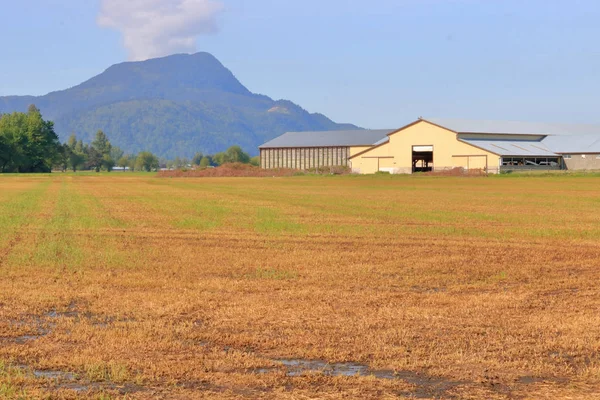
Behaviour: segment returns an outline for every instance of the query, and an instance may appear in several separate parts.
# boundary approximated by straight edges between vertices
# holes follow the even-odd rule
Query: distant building
[[[547,124],[505,121],[482,121],[421,118],[397,130],[368,130],[305,132],[289,132],[260,146],[261,168],[281,168],[308,169],[326,166],[348,166],[356,173],[367,174],[382,171],[393,173],[408,173],[447,170],[458,168],[466,170],[482,170],[492,173],[509,170],[550,170],[554,169],[587,170],[600,170],[600,126],[567,124]]]
[[[394,130],[390,129],[382,130],[356,130],[316,132],[288,132],[260,146],[261,167],[266,169],[281,168],[288,168],[304,170],[332,166],[349,166],[348,160],[352,156],[376,145]]]

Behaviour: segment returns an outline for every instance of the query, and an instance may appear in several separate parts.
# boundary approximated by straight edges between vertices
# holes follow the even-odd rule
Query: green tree
[[[95,166],[97,172],[102,168],[110,172],[114,166],[115,162],[111,156],[112,146],[106,134],[102,130],[98,130],[96,134],[95,138],[91,145],[96,151],[100,156],[100,164]]]
[[[151,153],[147,151],[143,151],[138,154],[135,165],[136,170],[141,170],[149,172],[155,170],[159,168],[159,161],[157,157]]]
[[[212,163],[219,166],[224,164],[227,162],[226,153],[222,152],[221,152],[214,154],[212,157]]]
[[[199,166],[202,168],[206,168],[210,166],[211,164],[211,160],[209,156],[203,156],[201,160]]]
[[[136,167],[137,155],[131,154],[130,154],[126,156],[128,160],[128,164],[127,166],[131,172],[132,172],[136,171]]]
[[[242,150],[241,146],[234,145],[226,150],[225,155],[226,162],[232,163],[236,162],[243,163],[250,163],[250,156]]]
[[[183,167],[184,166],[183,161],[183,160],[178,157],[176,157],[173,161],[173,167],[177,169],[179,169]]]
[[[110,154],[112,147],[109,140],[105,133],[101,130],[98,130],[95,136],[94,140],[91,144],[99,153],[103,155]]]
[[[0,115],[0,171],[5,172],[50,172],[52,168],[58,161],[59,156],[62,151],[61,145],[55,132],[53,122],[44,120],[39,110],[32,104],[26,113],[16,113]]]
[[[203,154],[200,152],[196,152],[193,158],[192,159],[192,164],[198,166],[199,166],[203,157]]]
[[[124,156],[124,151],[120,148],[117,146],[111,146],[111,149],[109,153],[111,158],[115,161],[115,163],[122,157]]]
[[[115,161],[113,159],[109,154],[104,154],[106,155],[103,155],[101,164],[103,168],[107,170],[109,172],[111,172],[115,165]]]
[[[12,164],[13,158],[16,152],[11,139],[8,134],[4,134],[0,129],[0,172],[4,173],[8,171],[10,165]]]
[[[125,170],[128,166],[129,168],[130,159],[129,161],[129,156],[122,155],[118,160],[116,165],[119,167],[123,168]]]
[[[260,166],[260,156],[256,156],[251,158],[250,159],[249,163],[254,166]]]
[[[60,146],[54,163],[54,167],[61,170],[64,173],[69,167],[70,156],[72,151],[68,144],[69,143],[65,143]]]
[[[81,168],[85,163],[86,157],[83,149],[83,145],[82,140],[78,141],[75,134],[72,134],[67,141],[67,145],[69,149],[68,156],[68,167],[74,172]]]
[[[86,146],[86,167],[94,170],[99,173],[104,160],[103,158],[104,156],[93,146]]]

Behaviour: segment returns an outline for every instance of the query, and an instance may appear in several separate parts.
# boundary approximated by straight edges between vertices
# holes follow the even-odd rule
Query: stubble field
[[[102,175],[0,176],[0,398],[178,399],[197,398],[263,398],[267,399],[352,398],[508,399],[545,398],[600,399],[600,181],[595,177],[503,177],[475,178],[401,177],[315,177],[170,179],[123,173]]]

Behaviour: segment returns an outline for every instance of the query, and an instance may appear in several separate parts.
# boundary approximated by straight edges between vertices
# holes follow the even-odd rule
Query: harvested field
[[[600,399],[600,192],[597,178],[561,176],[475,178],[412,176],[316,176],[273,178],[206,178],[166,179],[144,174],[117,173],[96,175],[0,176],[0,398],[118,399],[259,398],[267,399],[344,398],[507,399],[545,398]]]

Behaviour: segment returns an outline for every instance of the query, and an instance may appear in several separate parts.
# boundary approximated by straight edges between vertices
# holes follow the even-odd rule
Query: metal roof
[[[389,142],[389,136],[387,136],[374,143],[373,142],[373,146],[378,146],[383,144]]]
[[[600,125],[578,124],[563,124],[508,121],[480,120],[450,119],[437,118],[422,118],[424,120],[451,130],[460,133],[499,134],[524,135],[556,135],[560,136],[571,135],[585,135],[596,134],[600,139]]]
[[[573,153],[600,153],[600,135],[575,135],[573,136],[549,136],[544,139],[544,144],[555,152],[564,154]]]
[[[258,147],[262,149],[271,148],[308,147],[334,147],[357,146],[371,146],[383,139],[387,139],[387,134],[396,131],[391,129],[382,129],[378,130],[352,130],[330,131],[292,132],[288,132]]]
[[[493,139],[489,140],[483,139],[460,139],[461,141],[474,146],[502,156],[558,156],[545,145],[545,141],[517,140],[509,140]]]

